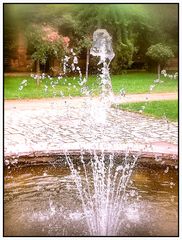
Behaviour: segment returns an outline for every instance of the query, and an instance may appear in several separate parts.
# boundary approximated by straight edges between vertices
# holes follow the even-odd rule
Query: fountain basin
[[[56,154],[52,156],[36,157],[20,157],[18,163],[10,164],[4,168],[4,236],[90,236],[84,215],[82,210],[82,206],[75,186],[73,177],[70,174],[70,169],[66,163],[64,155]],[[120,226],[116,236],[178,236],[178,172],[175,164],[169,164],[173,161],[169,159],[163,159],[164,163],[160,161],[152,159],[139,157],[131,177],[131,181],[126,188],[127,200],[124,204],[120,215]],[[119,165],[123,157],[119,154],[115,156],[114,164]],[[79,165],[79,156],[75,152],[75,155],[71,155],[74,163]],[[84,157],[85,162],[89,170],[89,163],[90,155],[87,153]],[[80,164],[80,176],[84,177],[84,171]],[[93,182],[91,174],[88,181]]]

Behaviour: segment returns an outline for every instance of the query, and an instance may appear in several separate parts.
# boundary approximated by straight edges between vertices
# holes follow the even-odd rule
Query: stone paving
[[[34,105],[34,107],[31,107],[31,100],[21,106],[15,103],[7,107],[5,102],[5,118],[4,122],[5,126],[5,140],[4,144],[5,156],[16,155],[28,152],[43,151],[48,152],[52,150],[60,150],[66,147],[67,149],[74,148],[84,148],[84,144],[88,146],[88,144],[97,145],[101,144],[110,148],[119,144],[130,145],[143,144],[143,145],[152,143],[161,142],[176,145],[177,147],[178,139],[178,128],[177,123],[170,123],[166,121],[166,119],[159,120],[143,116],[139,114],[127,112],[112,108],[108,108],[105,113],[99,104],[99,101],[84,99],[75,101],[73,100],[68,101],[66,100],[59,102],[52,100],[45,103],[41,102]]]

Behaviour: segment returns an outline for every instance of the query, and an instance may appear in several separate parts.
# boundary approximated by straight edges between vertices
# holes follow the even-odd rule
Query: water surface
[[[5,177],[4,184],[4,232],[5,236],[88,236],[89,232],[82,211],[81,203],[68,167],[54,165],[18,166],[5,168],[4,173]],[[128,199],[121,216],[121,225],[117,236],[177,236],[178,232],[178,180],[177,169],[166,167],[161,168],[155,167],[151,169],[143,166],[136,166],[133,172],[130,183],[127,189]],[[81,167],[80,174],[83,174]]]

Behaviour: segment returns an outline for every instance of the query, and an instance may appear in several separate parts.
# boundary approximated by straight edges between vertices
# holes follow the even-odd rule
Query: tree
[[[145,10],[145,5],[127,4],[101,4],[103,5],[95,4],[90,4],[86,6],[82,5],[78,5],[79,10],[77,17],[79,23],[79,32],[81,32],[82,36],[87,36],[92,35],[95,30],[99,28],[103,28],[107,30],[112,37],[113,47],[115,53],[115,57],[111,64],[111,70],[116,73],[118,73],[127,68],[130,67],[133,62],[133,58],[134,54],[136,54],[138,50],[143,48],[144,44],[141,44],[143,46],[140,48],[140,41],[145,36],[149,36],[148,32],[151,32],[150,24],[148,24],[152,22],[148,19],[146,8]],[[138,33],[143,33],[141,39],[138,38],[142,35]],[[145,43],[149,40],[145,39],[143,43]],[[147,47],[151,45],[149,43],[146,47],[145,52]]]
[[[91,36],[85,35],[86,36],[82,36],[78,42],[77,45],[78,43],[78,47],[76,49],[78,53],[82,51],[82,49],[86,49],[86,60],[85,75],[86,80],[88,80],[89,64],[90,54],[90,50],[92,43]]]
[[[146,62],[146,50],[153,44],[160,42],[165,43],[166,41],[177,57],[178,51],[178,4],[102,4],[94,4],[8,4],[4,5],[5,15],[4,33],[5,37],[4,46],[6,50],[5,53],[10,56],[17,53],[14,50],[16,46],[17,29],[26,29],[28,25],[35,25],[46,24],[56,29],[61,36],[68,36],[70,39],[70,45],[81,58],[85,57],[85,62],[81,64],[87,62],[86,72],[88,72],[88,66],[90,43],[94,31],[99,28],[103,28],[107,30],[112,37],[113,47],[115,53],[115,57],[111,63],[111,71],[118,73],[124,69],[128,69],[134,61]],[[91,57],[90,68],[95,68],[93,59]],[[15,43],[13,48],[13,42]]]
[[[28,41],[31,45],[33,49],[32,56],[31,54],[32,59],[36,62],[36,72],[38,76],[37,79],[37,85],[39,85],[40,81],[39,77],[40,71],[40,63],[45,64],[48,58],[48,57],[52,56],[58,58],[59,58],[63,55],[66,50],[66,44],[69,44],[63,40],[65,39],[59,35],[57,31],[53,27],[46,25],[31,25],[28,29],[27,35]]]
[[[161,65],[166,63],[168,59],[174,57],[174,55],[172,49],[168,46],[161,43],[157,43],[159,44],[151,45],[148,49],[146,55],[150,58],[155,62],[157,63],[158,67],[157,66],[158,70],[158,78],[160,81],[160,73]]]

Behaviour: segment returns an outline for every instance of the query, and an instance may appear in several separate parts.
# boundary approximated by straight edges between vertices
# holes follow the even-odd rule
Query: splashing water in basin
[[[87,210],[83,211],[83,205],[81,200],[75,183],[75,174],[70,175],[70,170],[63,160],[61,166],[59,162],[52,162],[51,164],[21,165],[5,169],[5,187],[4,198],[5,202],[4,215],[4,232],[5,236],[79,236],[100,235],[107,231],[107,233],[116,236],[177,236],[178,208],[178,182],[178,175],[174,168],[168,167],[168,171],[164,171],[166,168],[145,165],[138,163],[134,170],[125,190],[125,194],[119,193],[121,198],[125,196],[126,200],[122,199],[122,204],[115,203],[116,208],[106,216],[107,210],[104,214],[103,219],[99,219],[99,215],[106,207],[106,202],[102,205],[97,214],[93,215],[92,206],[88,201],[93,202],[93,210],[96,203],[102,203],[94,198],[94,187],[100,187],[94,181],[89,156],[88,160],[84,157],[86,163],[88,182],[84,175],[84,169],[81,163],[82,159],[75,157],[75,167],[79,172],[80,178],[79,180],[82,184],[80,193],[82,193]],[[112,161],[119,174],[122,170],[120,160],[117,163],[113,157],[108,158],[104,157],[107,162]],[[118,186],[119,177],[113,184],[113,177],[111,177],[109,194],[117,197],[111,189],[113,185]],[[112,230],[110,225],[105,229],[106,223],[118,227]],[[87,191],[88,183],[90,187],[90,195]],[[101,193],[101,189],[97,189],[97,193]],[[90,197],[90,200],[86,198],[86,195]],[[99,197],[104,199],[104,195]],[[114,215],[119,217],[114,219]]]
[[[90,158],[91,172],[89,172],[88,167],[84,161],[83,155],[81,155],[81,161],[84,172],[84,178],[80,177],[79,171],[74,165],[72,160],[70,156],[66,154],[66,159],[68,163],[80,197],[84,214],[86,220],[90,235],[93,236],[111,236],[116,235],[120,229],[121,219],[121,213],[123,210],[124,205],[127,198],[125,194],[126,187],[130,178],[133,168],[137,160],[137,156],[130,160],[126,154],[121,165],[114,167],[114,155],[110,155],[108,160],[103,152],[99,157],[94,151],[93,157]],[[90,174],[93,181],[93,186],[88,177]]]

